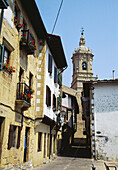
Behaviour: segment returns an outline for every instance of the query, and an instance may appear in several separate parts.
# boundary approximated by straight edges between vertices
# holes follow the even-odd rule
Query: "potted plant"
[[[27,34],[22,34],[21,37],[22,35],[21,40],[22,45],[26,45],[27,43]]]
[[[16,17],[14,17],[14,23],[19,32],[19,28],[20,30],[24,25],[25,24],[20,24],[20,20]]]
[[[37,49],[35,44],[35,40],[31,41],[30,40],[29,44],[32,49],[35,50]]]
[[[34,88],[33,90],[31,86],[30,89],[30,94],[33,94],[34,92]]]
[[[8,59],[4,65],[3,63],[3,70],[4,70],[11,74],[13,72],[15,72],[15,67],[11,66],[9,66],[9,61]]]

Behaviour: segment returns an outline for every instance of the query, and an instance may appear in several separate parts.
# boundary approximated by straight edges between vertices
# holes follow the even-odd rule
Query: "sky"
[[[62,6],[56,26],[53,34],[58,35],[61,37],[62,42],[68,66],[68,68],[64,71],[63,76],[63,84],[69,87],[71,86],[73,70],[73,67],[71,58],[75,49],[78,48],[81,34],[81,28],[84,27],[84,35],[86,42],[86,46],[92,51],[94,55],[93,62],[93,70],[94,76],[98,75],[98,79],[113,79],[113,70],[115,70],[115,78],[118,78],[118,0],[63,0]],[[37,4],[40,13],[44,24],[48,33],[52,32],[53,27],[61,1],[62,0],[35,0]]]

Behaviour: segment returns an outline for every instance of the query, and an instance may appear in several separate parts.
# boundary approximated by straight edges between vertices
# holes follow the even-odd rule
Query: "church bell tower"
[[[81,37],[80,38],[79,46],[75,51],[73,54],[72,58],[73,68],[73,73],[71,87],[72,88],[78,91],[81,91],[83,88],[83,83],[81,82],[86,81],[94,80],[93,79],[93,74],[92,67],[93,57],[95,55],[93,55],[91,50],[88,50],[90,49],[86,47],[85,43],[85,39],[83,35],[84,30],[83,29],[82,27]]]
[[[73,67],[73,71],[71,87],[72,88],[75,90],[76,90],[77,98],[79,109],[79,113],[77,115],[77,126],[76,133],[74,135],[74,141],[76,144],[76,140],[77,138],[80,145],[81,143],[81,141],[87,141],[88,139],[87,135],[84,134],[84,132],[85,130],[87,134],[87,129],[89,126],[87,128],[87,122],[91,121],[90,120],[90,117],[88,117],[85,119],[83,119],[83,113],[82,102],[81,97],[83,97],[83,82],[93,80],[97,80],[97,77],[93,77],[92,65],[93,61],[93,56],[94,56],[91,50],[88,50],[90,49],[86,47],[85,40],[84,35],[83,37],[84,31],[82,27],[81,37],[80,38],[79,46],[74,52],[72,58]]]

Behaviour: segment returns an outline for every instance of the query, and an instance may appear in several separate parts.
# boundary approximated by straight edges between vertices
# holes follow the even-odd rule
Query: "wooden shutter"
[[[49,97],[48,87],[46,84],[46,104],[48,107],[48,97],[49,99],[48,95]]]
[[[49,88],[49,106],[51,106],[51,90]]]
[[[58,68],[54,67],[54,83],[57,83],[57,69]]]
[[[47,106],[51,106],[51,91],[49,87],[47,85],[46,88],[46,104]]]
[[[9,150],[12,146],[12,142],[13,134],[13,125],[10,125],[9,134],[8,144],[8,148]]]
[[[56,110],[56,98],[54,94],[53,95],[53,109]]]
[[[52,73],[52,57],[49,53],[48,62],[48,72]]]
[[[17,150],[20,146],[20,141],[21,131],[21,127],[18,127],[18,132],[17,145]]]
[[[3,66],[3,59],[4,49],[4,45],[0,44],[0,70],[2,70]]]

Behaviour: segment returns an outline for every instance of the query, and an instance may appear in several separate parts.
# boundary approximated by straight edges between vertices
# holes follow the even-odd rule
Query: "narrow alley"
[[[45,164],[38,166],[40,167],[35,167],[34,170],[48,170],[46,169],[51,170],[67,170],[65,169],[72,170],[92,170],[92,166],[93,167],[97,170],[104,170],[106,169],[104,165],[104,162],[102,161],[95,161],[92,159],[88,158],[89,156],[89,151],[88,149],[88,154],[87,156],[87,151],[84,152],[85,148],[80,148],[77,146],[73,146],[69,148],[68,147],[67,152],[64,152],[66,153],[55,158],[53,158],[55,159],[49,162],[48,160]]]

